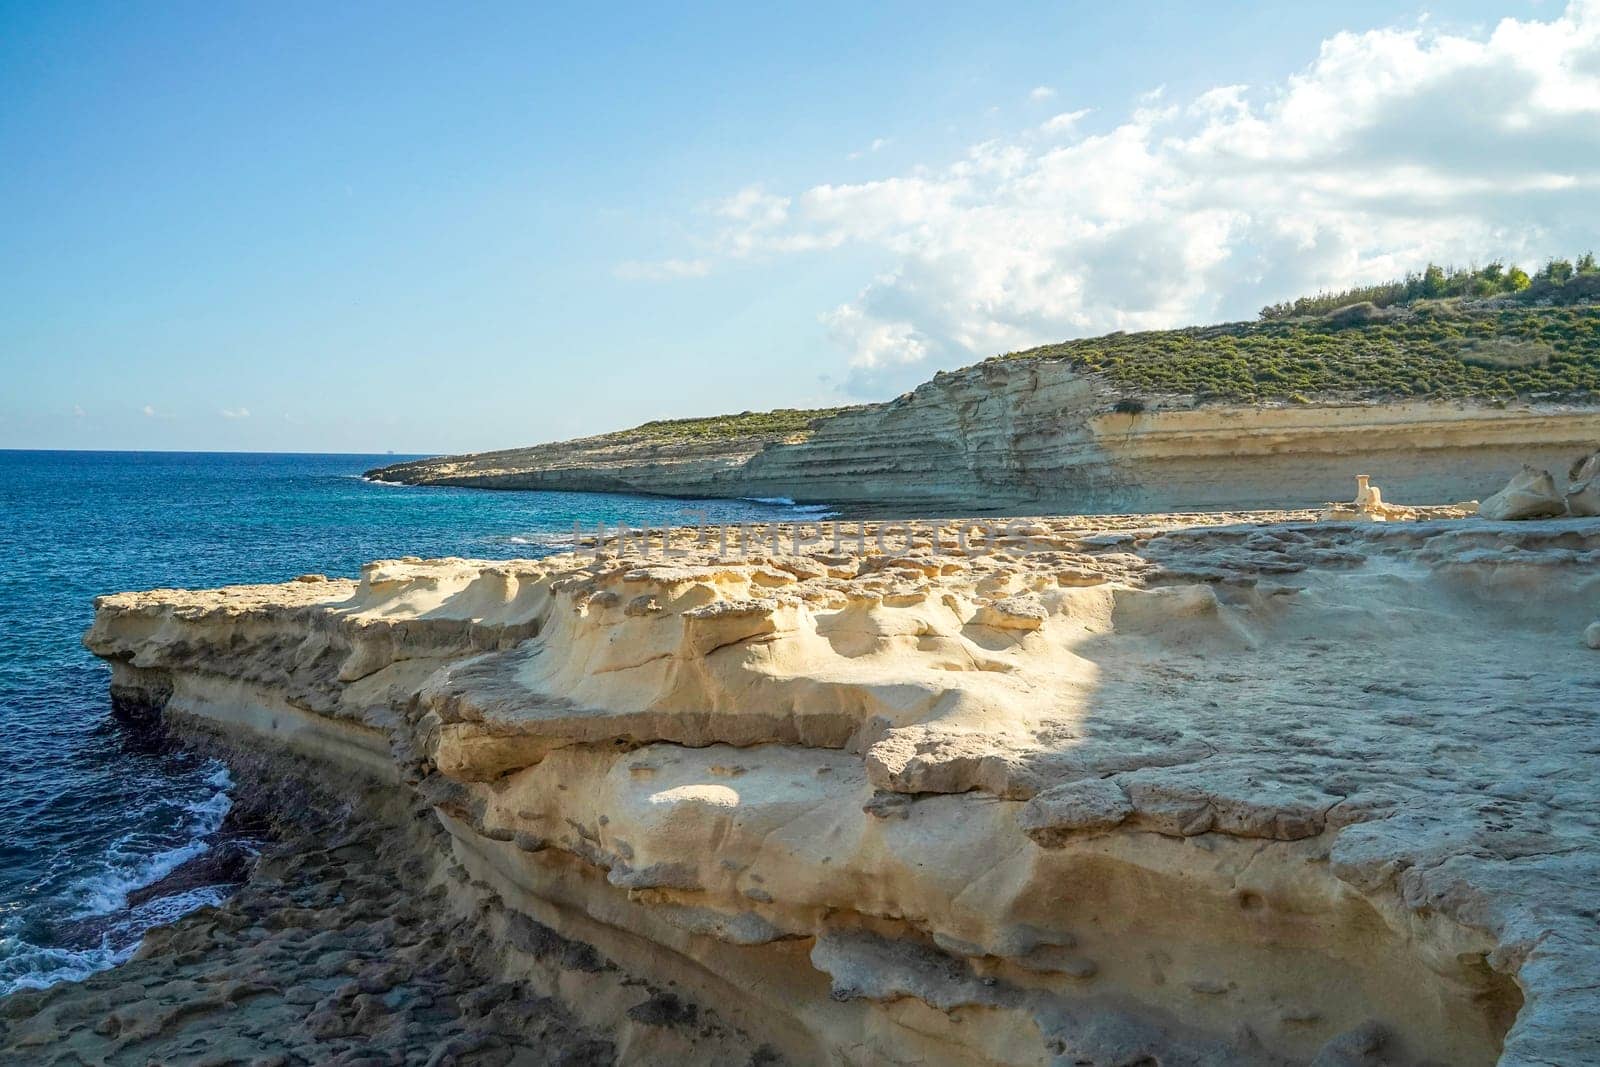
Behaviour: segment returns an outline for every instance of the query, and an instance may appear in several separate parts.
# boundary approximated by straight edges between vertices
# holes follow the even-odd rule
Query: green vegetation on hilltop
[[[665,440],[703,439],[714,440],[759,436],[785,436],[805,431],[813,420],[851,410],[848,406],[832,408],[806,409],[784,408],[761,412],[748,411],[730,415],[650,421],[612,436],[644,437]]]
[[[1113,335],[1054,344],[997,358],[1063,359],[1105,378],[1132,397],[1185,393],[1202,400],[1308,402],[1314,399],[1495,399],[1534,395],[1579,399],[1600,399],[1600,305],[1568,307],[1471,306],[1459,301],[1433,301],[1383,312],[1368,305],[1317,319],[1271,319],[1261,322]]]
[[[1263,308],[1259,316],[1265,320],[1325,314],[1353,305],[1365,303],[1380,308],[1411,305],[1419,301],[1462,297],[1480,299],[1507,296],[1524,303],[1572,304],[1600,299],[1600,265],[1591,251],[1575,260],[1553,259],[1532,276],[1516,266],[1495,262],[1481,268],[1457,269],[1430,264],[1423,272],[1409,274],[1401,280],[1305,297]]]

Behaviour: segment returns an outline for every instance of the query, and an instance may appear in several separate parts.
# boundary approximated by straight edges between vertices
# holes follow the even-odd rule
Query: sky
[[[1600,247],[1600,0],[1403,3],[680,4],[0,3],[0,447],[442,453],[509,447],[625,427],[648,419],[889,399],[943,369],[1070,336],[1252,318],[1263,304],[1443,263],[1535,262]]]

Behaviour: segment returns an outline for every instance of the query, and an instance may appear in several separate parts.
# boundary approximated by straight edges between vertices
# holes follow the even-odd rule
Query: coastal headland
[[[841,505],[858,514],[1089,513],[1303,507],[1342,496],[1354,471],[1381,472],[1384,486],[1399,499],[1438,503],[1475,498],[1528,463],[1560,471],[1600,441],[1600,306],[1530,307],[1504,301],[1432,301],[1381,310],[1360,304],[1324,315],[1082,339],[1002,356],[934,377],[892,402],[829,410],[788,410],[652,422],[614,433],[530,447],[412,461],[368,471],[372,479],[403,484],[651,493],[675,496],[781,498]]]

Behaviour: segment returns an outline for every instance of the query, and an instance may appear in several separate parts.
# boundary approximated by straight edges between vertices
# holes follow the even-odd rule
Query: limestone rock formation
[[[1551,473],[1525,464],[1503,489],[1484,500],[1480,506],[1479,514],[1486,519],[1505,520],[1516,520],[1553,517],[1565,514],[1567,509],[1564,495],[1558,490]]]
[[[1600,661],[1577,641],[1600,601],[1600,522],[1318,522],[1296,515],[1039,519],[974,539],[970,523],[924,523],[880,550],[872,529],[790,553],[724,551],[683,532],[648,555],[599,550],[517,562],[383,560],[351,580],[101,597],[86,644],[111,664],[115,708],[239,751],[293,755],[328,787],[379,791],[438,821],[451,862],[510,916],[490,924],[507,967],[539,939],[515,933],[525,921],[672,993],[640,1017],[677,1018],[711,1005],[725,1025],[793,1062],[1054,1064],[1364,1062],[1528,1065],[1600,1061],[1600,941],[1593,919],[1600,876],[1600,750],[1593,744]],[[587,992],[568,1007],[584,1028],[636,1010]],[[680,1061],[717,1057],[686,1046]]]
[[[1569,474],[1569,483],[1565,497],[1566,510],[1572,515],[1588,517],[1600,516],[1600,451],[1596,451],[1574,464]]]
[[[961,513],[1034,509],[1082,513],[1315,505],[1344,493],[1351,470],[1382,471],[1383,484],[1398,499],[1434,504],[1466,499],[1511,476],[1522,462],[1563,469],[1573,454],[1600,439],[1600,408],[1546,403],[1502,407],[1470,402],[1339,402],[1258,406],[1200,403],[1191,398],[1169,398],[1136,414],[1116,412],[1119,390],[1063,360],[1040,357],[993,361],[939,375],[894,401],[840,412],[789,436],[736,435],[663,442],[615,434],[523,449],[406,462],[369,472],[372,478],[398,483],[508,489],[569,489],[642,492],[681,496],[777,497],[888,509]]]

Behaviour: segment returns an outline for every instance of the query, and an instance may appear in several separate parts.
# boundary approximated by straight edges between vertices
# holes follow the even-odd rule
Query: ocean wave
[[[55,899],[66,925],[94,931],[91,944],[37,945],[24,933],[28,926],[8,921],[6,935],[0,935],[0,996],[23,989],[41,989],[63,981],[79,981],[129,959],[148,930],[174,921],[202,907],[221,904],[229,890],[222,886],[196,886],[129,905],[130,895],[161,880],[184,864],[210,851],[212,837],[220,830],[232,806],[233,780],[225,764],[215,761],[201,768],[200,795],[162,798],[154,806],[174,813],[176,826],[167,832],[133,830],[115,839],[104,851],[94,870],[73,880]],[[171,846],[174,835],[182,841]]]
[[[792,498],[777,496],[775,497],[742,497],[738,499],[748,502],[772,506],[784,507],[793,513],[801,516],[823,518],[836,514],[832,504],[797,504]]]
[[[126,908],[129,893],[155,883],[185,863],[207,852],[210,847],[208,839],[219,830],[232,806],[231,790],[233,782],[225,766],[219,763],[204,779],[204,783],[216,791],[200,799],[167,801],[176,804],[191,817],[184,828],[184,842],[176,846],[149,852],[145,835],[138,830],[122,835],[108,848],[103,869],[79,880],[68,892],[74,903],[74,915],[79,918],[112,914]]]
[[[168,924],[202,907],[220,905],[226,898],[229,892],[222,886],[201,886],[147,901],[130,910],[128,920],[118,924],[119,928],[136,931],[141,938],[143,932],[156,926]],[[138,945],[136,938],[132,946]]]
[[[551,531],[509,535],[493,536],[485,539],[488,543],[493,543],[550,547],[572,546],[575,540],[570,532],[557,532]]]
[[[120,953],[105,940],[98,946],[81,949],[37,946],[17,938],[0,938],[0,996],[26,989],[42,989],[63,981],[79,981],[119,963],[119,956],[131,955],[131,950]]]
[[[64,981],[81,981],[94,974],[127,961],[136,952],[145,932],[155,927],[171,923],[203,907],[220,905],[228,895],[223,886],[202,886],[143,902],[104,929],[98,944],[84,947],[40,946],[19,937],[0,937],[0,997],[21,990],[46,988]]]

